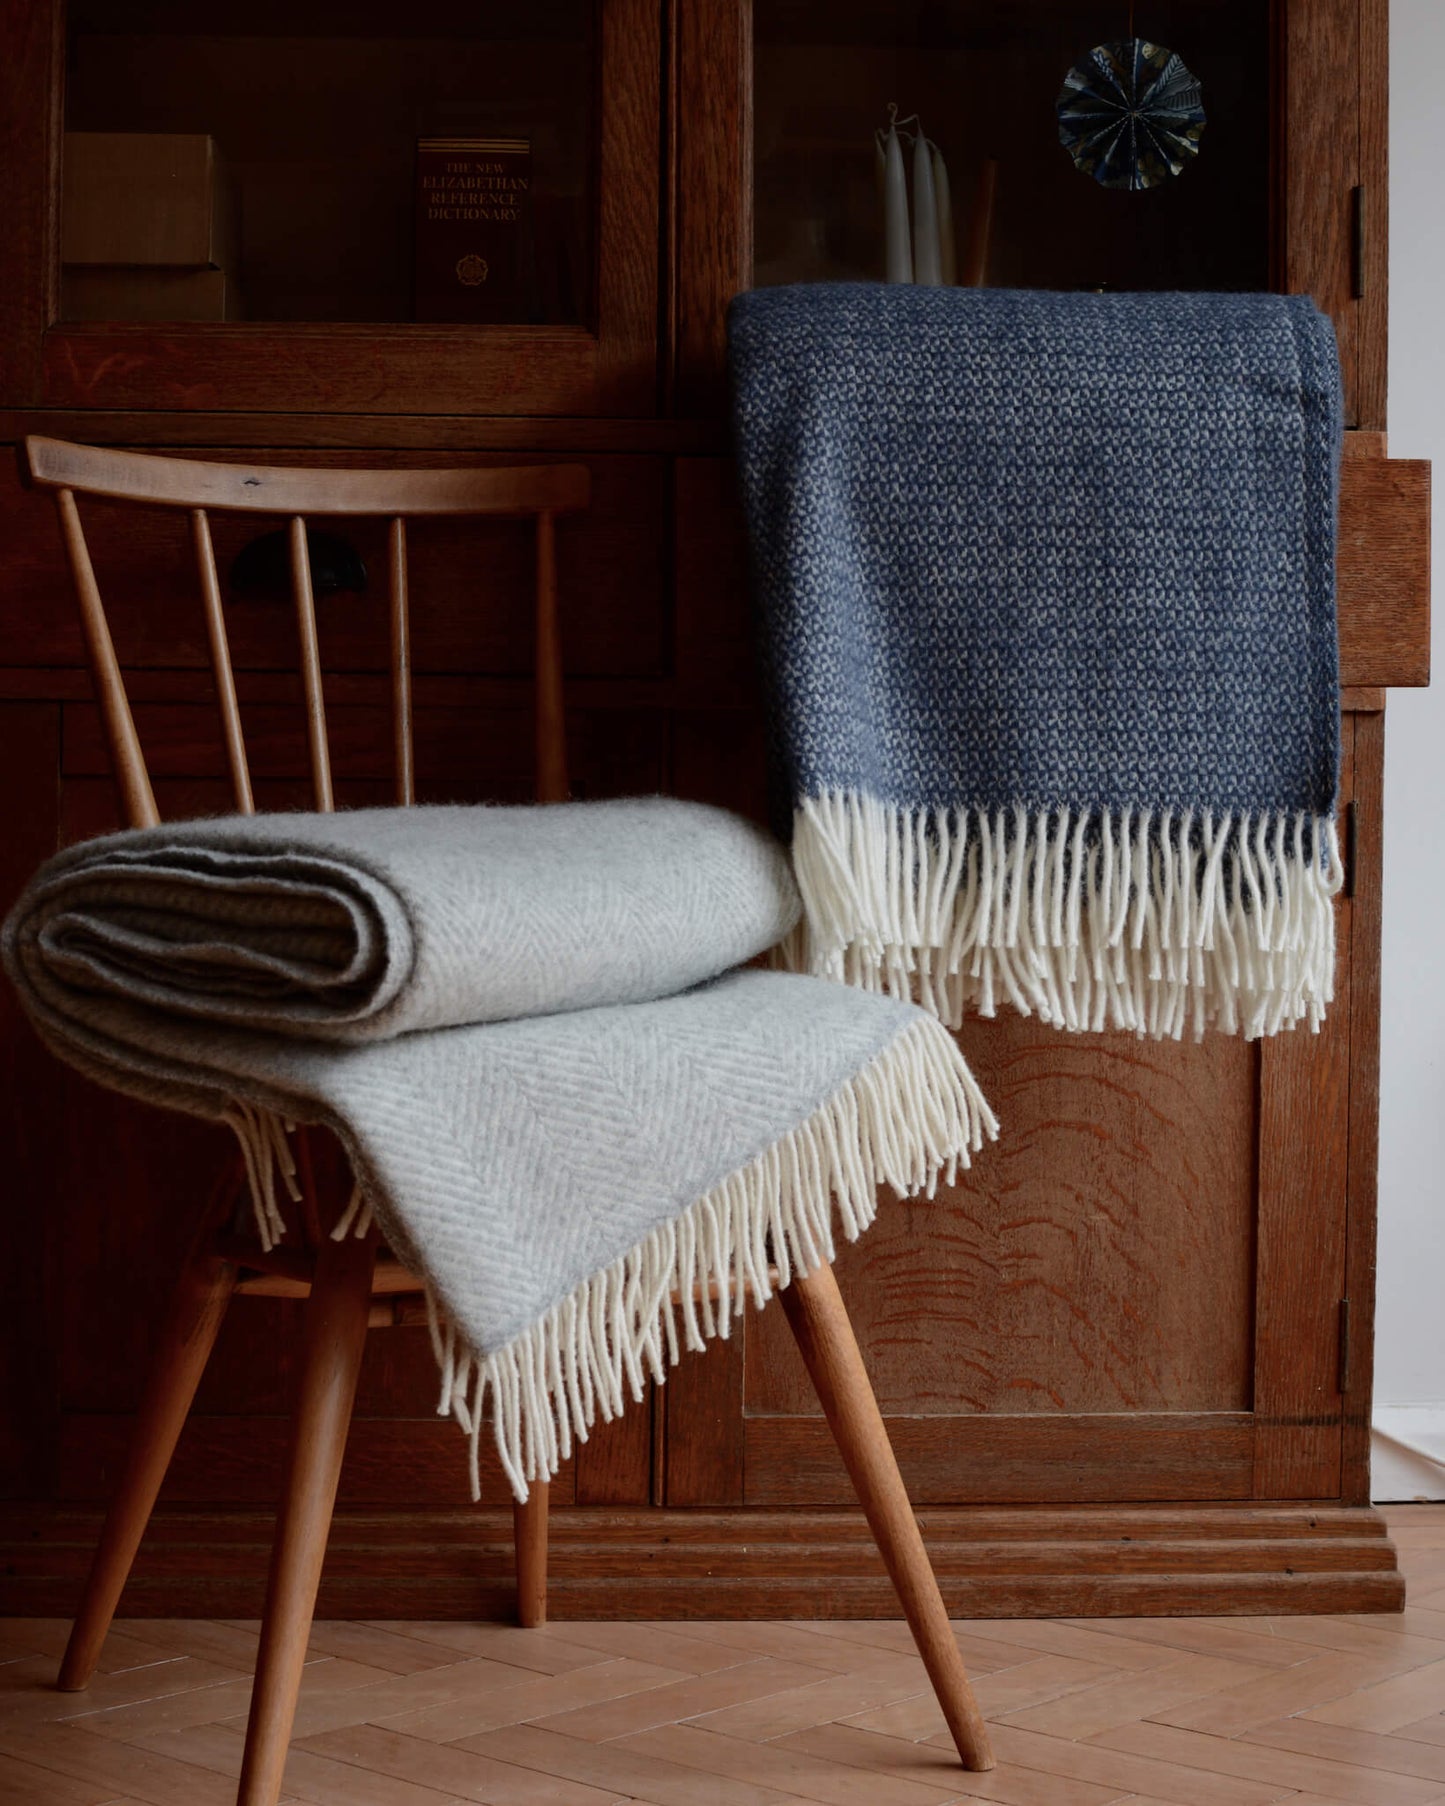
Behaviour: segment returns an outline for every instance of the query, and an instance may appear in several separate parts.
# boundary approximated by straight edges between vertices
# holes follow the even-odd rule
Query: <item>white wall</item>
[[[1441,601],[1433,641],[1434,688],[1391,694],[1387,722],[1379,1275],[1377,1318],[1373,1493],[1376,1499],[1445,1498],[1445,959],[1445,603]],[[1390,9],[1390,451],[1394,456],[1430,458],[1435,462],[1434,536],[1438,559],[1445,561],[1445,146],[1441,95],[1445,93],[1445,4],[1440,0],[1393,0]]]

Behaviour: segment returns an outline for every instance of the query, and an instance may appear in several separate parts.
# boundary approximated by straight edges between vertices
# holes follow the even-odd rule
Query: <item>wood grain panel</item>
[[[1284,11],[1284,117],[1281,123],[1285,212],[1285,292],[1310,294],[1335,322],[1344,384],[1347,425],[1380,425],[1379,419],[1361,419],[1359,390],[1361,343],[1359,304],[1352,295],[1352,190],[1359,181],[1359,0],[1286,0]]]
[[[1064,1549],[1052,1575],[945,1577],[940,1587],[949,1614],[961,1618],[1128,1618],[1157,1615],[1397,1613],[1403,1609],[1405,1587],[1398,1572],[1342,1567],[1320,1573],[1180,1571],[1167,1576],[1079,1575]],[[859,1620],[896,1618],[897,1598],[886,1575],[796,1578],[784,1573],[740,1581],[723,1560],[707,1576],[674,1580],[658,1572],[652,1561],[661,1526],[629,1556],[627,1571],[596,1580],[549,1577],[549,1622],[610,1619],[678,1622],[701,1619]],[[322,1577],[317,1613],[339,1619],[411,1618],[506,1622],[514,1610],[515,1584],[499,1558],[489,1574],[477,1574],[486,1551],[443,1572],[384,1581],[371,1572],[358,1578]],[[127,1588],[122,1609],[136,1616],[258,1618],[263,1605],[264,1577],[252,1581],[238,1565],[175,1581],[138,1575]],[[15,1580],[4,1589],[20,1615],[64,1614],[74,1609],[78,1581]]]
[[[765,722],[760,707],[749,710],[673,710],[670,719],[671,748],[670,789],[679,796],[727,808],[762,822],[768,821],[769,776]]]
[[[1124,1035],[1071,1036],[1010,1015],[966,1023],[960,1042],[1002,1125],[1000,1139],[938,1200],[887,1201],[870,1233],[838,1261],[841,1283],[884,1413],[1021,1413],[1244,1410],[1249,1405],[1255,1136],[1255,1049],[1218,1035],[1199,1045],[1140,1041]],[[817,1408],[779,1324],[767,1314],[749,1322],[747,1405],[752,1412],[813,1414]]]
[[[730,458],[684,458],[674,461],[675,587],[679,602],[676,644],[676,668],[680,677],[756,681],[756,636],[751,609],[747,543],[734,466]]]
[[[714,1340],[704,1353],[691,1355],[671,1374],[662,1395],[666,1427],[666,1460],[663,1481],[663,1501],[671,1507],[741,1506],[745,1499],[744,1364],[744,1335],[736,1332],[726,1340]]]
[[[1344,1295],[1350,1076],[1352,898],[1336,899],[1337,960],[1335,1001],[1319,1034],[1287,1033],[1261,1042],[1254,1369],[1255,1453],[1254,1494],[1261,1499],[1337,1496],[1341,1483],[1340,1304]],[[1347,815],[1352,794],[1354,719],[1346,717],[1342,731],[1340,805]]]
[[[989,1414],[970,1417],[886,1415],[888,1432],[914,1505],[1039,1500],[1062,1502],[1221,1500],[1250,1498],[1253,1473],[1253,1432],[1251,1416],[1244,1412],[1180,1413]],[[851,1501],[851,1487],[826,1424],[815,1418],[752,1415],[746,1419],[746,1502],[750,1507],[842,1505]]]
[[[173,409],[230,407],[283,414],[298,404],[385,413],[467,409],[513,415],[580,414],[602,406],[598,340],[581,327],[429,328],[424,335],[406,326],[292,324],[268,326],[106,324],[53,326],[44,336],[41,404],[47,408],[142,409],[149,404]],[[640,395],[625,412],[646,411]]]
[[[1389,88],[1389,0],[1359,0],[1359,164],[1364,210],[1356,359],[1356,415],[1360,426],[1384,429],[1387,415],[1389,225],[1388,112]]]
[[[1351,1003],[1350,1036],[1348,1214],[1346,1245],[1345,1293],[1349,1307],[1344,1353],[1341,1498],[1361,1506],[1369,1501],[1370,1428],[1373,1388],[1379,1102],[1380,1014],[1385,723],[1384,714],[1356,715],[1353,725],[1353,767],[1356,828],[1349,951]]]
[[[344,1503],[412,1507],[420,1498],[437,1505],[470,1506],[466,1438],[456,1422],[429,1414],[437,1390],[434,1383],[413,1401],[413,1416],[354,1417],[338,1497]],[[188,1421],[160,1497],[167,1503],[217,1505],[252,1503],[271,1508],[280,1492],[289,1432],[287,1416],[210,1416],[197,1409]],[[129,1415],[72,1411],[65,1414],[59,1435],[57,1496],[67,1502],[105,1500],[120,1468],[130,1430]],[[484,1504],[509,1503],[512,1495],[488,1435],[483,1434],[480,1462]],[[571,1504],[575,1496],[573,1463],[568,1461],[553,1481],[555,1502]],[[367,1338],[366,1362],[371,1363],[390,1338],[408,1331],[373,1331]],[[289,1386],[282,1374],[277,1401],[289,1410]]]
[[[66,1119],[50,1081],[49,1063],[35,1058],[35,1045],[11,985],[0,980],[0,1121],[3,1125],[7,1236],[15,1246],[26,1248],[26,1281],[13,1288],[0,1325],[0,1392],[10,1403],[0,1415],[0,1490],[14,1491],[22,1475],[43,1488],[50,1473],[59,1356],[52,1332],[64,1275],[57,1242],[46,1237],[43,1207],[49,1196],[52,1147],[66,1132]],[[5,916],[34,869],[56,849],[58,829],[59,712],[52,706],[39,703],[0,705],[0,766],[7,778],[6,830],[0,838],[0,920]]]
[[[598,1423],[574,1455],[576,1503],[587,1506],[647,1505],[651,1497],[652,1475],[652,1435],[654,1416],[649,1385],[648,1396],[610,1424]]]
[[[6,280],[0,287],[0,395],[9,406],[33,405],[41,401],[41,336],[54,314],[58,273],[58,237],[60,77],[63,66],[63,9],[22,0],[5,0],[0,9],[0,40],[6,47],[0,62],[0,166],[7,174],[0,186],[0,241],[6,245]]]
[[[716,5],[680,2],[675,9],[678,51],[676,407],[681,414],[723,414],[725,401],[725,312],[728,299],[750,284],[752,244],[751,7],[728,0]]]
[[[671,473],[661,457],[592,458],[593,506],[557,522],[563,653],[571,674],[661,676],[670,658],[666,552]],[[409,529],[416,671],[529,673],[532,656],[533,535],[525,522],[417,520]],[[204,626],[184,510],[86,501],[80,510],[122,663],[129,667],[206,665]],[[81,643],[52,498],[22,487],[14,469],[0,469],[0,532],[8,549],[9,605],[0,616],[0,665],[82,663]],[[367,590],[360,596],[345,592],[318,598],[322,651],[328,670],[386,670],[389,653],[384,520],[321,521],[315,525],[355,546],[367,570]],[[238,596],[228,576],[239,550],[282,522],[215,514],[211,523],[238,669],[296,669],[294,633],[284,587],[271,596]],[[249,462],[385,466],[497,465],[514,459],[422,451],[365,458],[268,448]]]
[[[660,93],[662,16],[655,0],[614,0],[595,9],[602,44],[596,91],[600,102],[598,313],[599,346],[596,406],[587,412],[644,415],[657,411],[660,384],[659,305],[659,219],[662,173],[658,151],[661,134]]]
[[[1359,685],[1416,686],[1430,682],[1431,466],[1425,461],[1351,457],[1342,466],[1337,562],[1340,656],[1343,682]]]
[[[596,416],[514,417],[458,413],[335,414],[298,409],[281,415],[230,411],[224,407],[202,413],[152,409],[121,410],[47,409],[0,407],[0,443],[13,444],[30,434],[134,448],[272,447],[397,450],[410,447],[467,452],[497,450],[528,453],[651,452],[722,455],[727,449],[726,429],[721,421]]]
[[[919,1518],[950,1608],[961,1617],[1144,1616],[1162,1613],[1399,1611],[1404,1588],[1379,1514],[1327,1506],[1285,1513],[1225,1507],[1053,1508],[925,1508]],[[897,1618],[897,1605],[859,1511],[656,1511],[560,1510],[552,1518],[550,1618]],[[512,1601],[509,1509],[363,1510],[337,1512],[322,1589],[324,1612],[355,1618],[487,1619],[507,1617]],[[192,1510],[171,1506],[158,1511],[125,1599],[125,1611],[174,1617],[214,1612],[241,1618],[258,1612],[272,1523],[267,1510]],[[94,1509],[11,1507],[0,1512],[0,1608],[9,1613],[69,1612],[99,1524]]]
[[[674,463],[675,589],[678,600],[675,657],[676,675],[683,686],[710,691],[720,703],[729,693],[748,702],[746,709],[679,710],[672,719],[672,786],[679,795],[727,807],[762,820],[768,816],[769,781],[762,681],[756,649],[757,632],[751,605],[747,545],[733,464],[724,458],[680,458]]]
[[[747,693],[713,695],[700,686],[685,686],[669,679],[568,679],[567,696],[580,709],[601,712],[644,713],[678,710],[728,714],[751,712]],[[515,711],[526,707],[531,694],[531,676],[497,677],[480,674],[427,673],[413,679],[417,706],[442,710],[468,708],[480,716],[491,710]],[[92,698],[88,672],[76,667],[0,667],[0,701],[88,702]],[[208,673],[187,669],[150,668],[126,672],[127,690],[134,703],[174,703],[213,708],[214,693]],[[384,673],[327,672],[327,703],[374,708],[386,706],[390,685]],[[236,688],[241,705],[294,705],[301,692],[295,671],[236,673]],[[1354,707],[1381,708],[1383,690],[1347,691]]]
[[[426,801],[531,800],[534,764],[527,709],[498,709],[481,716],[468,709],[416,709],[415,721],[418,794]],[[573,709],[568,712],[569,749],[577,795],[590,798],[656,792],[662,780],[663,725],[655,713]],[[134,711],[142,744],[155,778],[222,778],[226,772],[216,710],[202,705],[138,704]],[[328,722],[337,781],[367,787],[389,783],[391,776],[390,717],[385,706],[335,706],[328,696]],[[241,715],[254,779],[292,779],[305,771],[304,723],[298,706],[242,704]],[[93,704],[65,704],[64,772],[67,778],[104,778],[109,772],[98,711]]]

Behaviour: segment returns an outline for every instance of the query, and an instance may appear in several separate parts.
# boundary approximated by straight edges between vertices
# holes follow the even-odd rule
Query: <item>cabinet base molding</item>
[[[1389,1612],[1404,1608],[1404,1583],[1382,1517],[1371,1508],[1329,1504],[1263,1507],[966,1507],[926,1509],[919,1515],[948,1608],[955,1617],[1129,1616]],[[759,1619],[896,1617],[897,1604],[860,1512],[844,1510],[789,1512],[596,1508],[557,1508],[552,1515],[549,1619]],[[510,1619],[514,1605],[511,1509],[416,1511],[351,1509],[335,1517],[318,1606],[322,1618]],[[122,1602],[121,1615],[253,1617],[260,1613],[273,1520],[268,1511],[170,1509],[157,1512]],[[10,1505],[0,1509],[0,1614],[66,1617],[74,1608],[100,1527],[99,1509]]]

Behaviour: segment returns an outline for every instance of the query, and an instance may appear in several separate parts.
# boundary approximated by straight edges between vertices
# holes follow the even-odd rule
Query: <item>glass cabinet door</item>
[[[0,197],[0,224],[18,257],[3,335],[0,405],[81,408],[480,414],[648,414],[656,412],[661,13],[654,0],[425,0],[408,9],[383,0],[69,0],[0,0],[0,14],[18,21],[0,87],[14,179]]]
[[[442,0],[411,10],[313,0],[279,7],[223,0],[201,7],[178,0],[73,0],[68,16],[62,191],[61,319],[592,324],[595,21],[590,0],[543,0],[527,6],[464,5]]]
[[[699,0],[680,14],[678,392],[685,410],[716,414],[726,407],[724,310],[739,287],[804,280],[884,278],[885,189],[877,142],[896,106],[908,190],[915,134],[921,128],[949,191],[937,219],[943,244],[952,232],[954,281],[1070,290],[1227,289],[1310,293],[1332,317],[1340,345],[1349,426],[1384,428],[1387,253],[1385,0],[1149,0],[948,0]],[[1141,170],[1139,186],[1109,186],[1121,171],[1110,134],[1136,108],[1090,56],[1135,36],[1154,49],[1141,54],[1148,124],[1163,124],[1176,140]],[[1059,99],[1079,66],[1071,97],[1076,118],[1060,120]]]
[[[754,0],[754,283],[884,277],[884,174],[875,138],[896,106],[912,207],[916,215],[914,144],[920,131],[930,145],[945,259],[952,240],[954,280],[1051,289],[1267,289],[1271,284],[1271,6],[1268,0],[1159,0],[1145,7],[1077,0],[1025,6],[997,0],[908,0],[894,6],[811,0]],[[1131,14],[1149,51],[1129,52]]]

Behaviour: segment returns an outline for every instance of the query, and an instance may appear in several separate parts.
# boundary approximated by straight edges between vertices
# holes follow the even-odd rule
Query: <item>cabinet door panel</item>
[[[442,8],[432,29],[364,10],[337,29],[335,9],[323,7],[314,25],[293,7],[280,30],[244,7],[204,20],[187,8],[74,8],[87,47],[70,46],[75,117],[65,119],[66,7],[58,0],[2,0],[0,34],[13,51],[0,66],[0,105],[8,179],[0,193],[0,234],[15,254],[0,314],[0,398],[14,406],[384,414],[649,415],[657,412],[662,11],[653,0],[602,0],[575,9],[587,23],[579,40],[549,43],[560,9]],[[172,324],[58,324],[63,133],[67,124],[86,130],[207,132],[246,175],[257,306],[272,319]],[[416,135],[433,136],[428,118],[446,135],[525,135],[534,141],[534,174],[563,137],[582,158],[547,204],[584,211],[590,223],[562,281],[574,301],[522,311],[522,319],[581,319],[581,325],[411,325],[411,163]],[[568,94],[591,95],[592,120],[583,108],[525,96],[554,78]],[[452,35],[467,54],[452,65],[433,43]],[[256,67],[255,91],[239,73]]]
[[[1341,1304],[1345,1294],[1345,1258],[1348,1215],[1349,1110],[1353,899],[1347,894],[1336,901],[1337,963],[1335,1000],[1320,1034],[1279,1036],[1263,1047],[1261,1076],[1257,1286],[1255,1324],[1256,1497],[1308,1497],[1338,1495],[1341,1476]],[[1354,791],[1354,718],[1343,722],[1341,805],[1346,823]]]
[[[1345,1291],[1353,899],[1337,903],[1338,962],[1335,1005],[1320,1035],[1288,1034],[1255,1046],[1217,1035],[1193,1046],[1051,1032],[1012,1016],[966,1022],[959,1039],[1001,1122],[1000,1140],[934,1201],[885,1202],[873,1230],[838,1257],[839,1280],[912,1495],[918,1503],[1335,1498],[1342,1486],[1341,1301]],[[783,1322],[750,1315],[737,1407],[743,1417],[746,1504],[846,1504],[848,1485]],[[1345,719],[1341,808],[1353,800],[1354,718]]]
[[[927,1415],[1245,1410],[1249,1407],[1257,1050],[1219,1035],[1197,1046],[1141,1041],[1121,1035],[1073,1036],[1005,1014],[966,1022],[959,1041],[1001,1124],[1000,1139],[934,1200],[885,1201],[875,1226],[839,1259],[839,1277],[884,1413]],[[766,1313],[749,1333],[746,1409],[763,1414],[817,1412],[785,1325]]]
[[[1046,1417],[994,1415],[970,1419],[894,1416],[887,1419],[889,1435],[914,1506],[969,1503],[1130,1503],[1243,1500],[1251,1497],[1253,1435],[1247,1413],[1178,1414],[1081,1414]],[[856,1498],[826,1424],[817,1418],[748,1417],[745,1435],[746,1505],[849,1506]]]
[[[1154,41],[1169,45],[1202,80],[1206,123],[1198,159],[1166,186],[1142,196],[1101,191],[1068,169],[1051,106],[1070,64],[1097,42],[1125,36],[1125,23],[1082,3],[998,9],[952,0],[925,9],[765,1],[715,0],[691,9],[680,36],[678,392],[689,411],[717,411],[725,397],[723,312],[732,293],[760,281],[882,276],[870,133],[884,123],[885,85],[905,117],[917,111],[948,159],[960,264],[972,225],[975,187],[985,157],[998,164],[987,280],[998,286],[1263,288],[1314,294],[1339,333],[1349,423],[1383,428],[1386,288],[1385,0],[1172,0],[1138,23]]]

